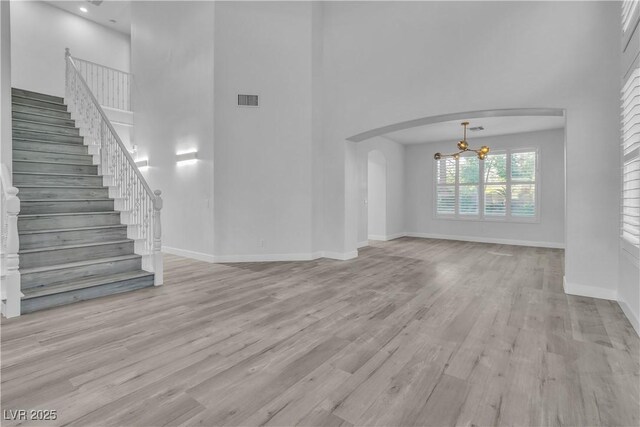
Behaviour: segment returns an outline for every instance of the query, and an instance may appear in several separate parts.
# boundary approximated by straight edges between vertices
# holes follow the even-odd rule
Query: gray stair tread
[[[49,98],[55,98],[55,102],[64,102],[64,97],[57,95],[52,95],[27,89],[20,88],[16,87],[11,87],[11,91],[12,95],[26,96],[30,97],[33,96],[37,97],[42,96]]]
[[[149,276],[153,276],[153,273],[141,270],[128,272],[99,276],[92,276],[76,280],[63,282],[59,284],[23,289],[24,295],[23,300],[61,293],[70,291],[98,286],[121,281]]]
[[[101,199],[96,198],[90,199],[86,198],[70,199],[66,199],[51,198],[47,199],[37,199],[21,200],[21,203],[42,202],[86,202],[84,201],[99,202],[112,201],[115,199],[107,198],[99,198]],[[50,188],[48,187],[39,187],[42,188]]]
[[[59,185],[46,186],[40,185],[20,185],[20,189],[29,189],[34,188],[39,189],[44,188],[51,189],[55,188],[68,189],[88,190],[92,189],[96,190],[97,189],[103,190],[107,187],[101,186],[92,186],[94,187],[86,186],[87,187],[68,185],[69,186]]]
[[[74,231],[98,230],[105,229],[110,229],[127,228],[127,225],[118,224],[120,225],[108,225],[85,227],[73,227],[57,229],[49,229],[39,230],[25,231],[19,232],[19,235],[44,234],[48,233],[69,232]]]
[[[43,99],[17,94],[12,94],[12,99],[16,99],[21,100],[27,99],[36,101],[43,102],[54,105],[65,105],[64,102],[57,102],[49,100]]]
[[[26,214],[19,214],[18,216],[21,218],[29,218],[44,217],[53,216],[76,215],[111,215],[121,213],[118,211],[96,211],[94,212],[80,212],[58,213],[48,213]],[[90,186],[86,188],[91,188]]]
[[[69,142],[63,142],[53,141],[38,139],[30,138],[26,138],[18,136],[14,136],[13,139],[14,142],[18,141],[22,141],[40,143],[44,143],[56,145],[63,145],[82,146],[86,146],[82,143],[76,142],[77,143]],[[18,148],[19,150],[28,151],[38,151],[36,150],[30,150],[26,149]],[[54,135],[59,135],[58,133]]]
[[[78,129],[74,126],[71,126],[63,125],[52,123],[45,123],[37,121],[23,119],[17,118],[12,118],[12,122],[30,123],[34,124],[50,126],[73,130]],[[21,128],[20,130],[27,130],[31,131],[33,129],[25,129]],[[43,132],[43,131],[38,130],[34,130],[34,131]]]
[[[12,105],[17,105],[23,107],[31,108],[35,108],[58,112],[68,112],[62,110],[53,108],[49,108],[42,106],[34,106],[34,105],[21,102],[18,101],[20,100],[13,100],[12,98]],[[30,98],[22,97],[20,98],[27,99],[36,99],[34,98]],[[58,105],[65,105],[63,104],[55,104]]]
[[[28,153],[38,153],[33,156],[43,155],[48,156],[48,155],[53,156],[63,156],[86,157],[84,158],[90,157],[94,157],[90,154],[66,153],[47,151],[35,150],[31,148],[17,148],[13,147],[13,153],[18,154],[25,153],[25,155],[32,155]],[[84,146],[77,144],[67,144],[61,143],[65,145]],[[81,163],[87,165],[93,165],[93,163]],[[30,141],[33,142],[39,142],[37,141]],[[19,161],[17,159],[13,161]],[[30,159],[25,161],[31,161]]]
[[[51,265],[31,268],[24,269],[20,269],[21,274],[39,273],[48,271],[64,269],[69,268],[86,266],[96,264],[127,260],[132,259],[140,258],[141,256],[137,254],[131,254],[129,255],[122,255],[114,257],[99,258],[68,263]]]
[[[34,129],[18,128],[14,128],[15,133],[16,132],[35,133],[45,135],[50,135],[58,137],[83,138],[82,137],[81,135],[72,135],[53,132]],[[74,129],[76,128],[72,128],[70,129]],[[37,123],[40,124],[42,123]],[[54,126],[56,125],[51,125]]]
[[[13,175],[19,174],[24,175],[46,175],[63,176],[84,177],[91,177],[95,178],[96,176],[100,177],[100,175],[90,174],[72,174],[66,173],[44,172],[20,172],[18,171],[13,173]],[[58,187],[61,185],[57,185]],[[40,186],[43,187],[45,186]]]
[[[47,161],[37,160],[20,160],[16,159],[12,161],[15,163],[17,162],[22,163],[29,163],[50,164],[60,165],[79,166],[97,166],[97,165],[82,163],[66,162],[68,161],[62,162]],[[22,172],[17,172],[20,173],[24,173]]]
[[[70,118],[66,118],[66,119],[37,112],[32,112],[20,111],[12,110],[12,113],[14,113],[31,116],[35,116],[34,119],[38,117],[55,118],[61,120],[70,121],[74,120]],[[35,107],[37,108],[45,110],[60,112],[60,110],[50,109],[43,107]],[[32,105],[15,103],[15,101],[13,104],[22,106],[27,107],[33,107]],[[26,120],[21,118],[13,118],[20,120]]]
[[[19,254],[25,254],[56,250],[70,249],[74,249],[86,247],[90,247],[108,245],[116,244],[129,243],[133,242],[133,239],[120,239],[120,240],[97,242],[66,245],[62,245],[31,249],[21,250],[20,249]]]

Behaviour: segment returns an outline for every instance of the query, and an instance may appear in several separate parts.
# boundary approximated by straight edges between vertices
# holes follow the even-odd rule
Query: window
[[[638,258],[640,247],[640,80],[640,69],[634,69],[623,88],[622,95],[622,175],[621,220],[620,231],[623,249]]]
[[[436,183],[435,212],[437,217],[458,219],[528,221],[536,221],[538,216],[537,149],[515,149],[492,152],[482,162],[474,155],[462,155],[458,160],[446,158],[436,161]]]

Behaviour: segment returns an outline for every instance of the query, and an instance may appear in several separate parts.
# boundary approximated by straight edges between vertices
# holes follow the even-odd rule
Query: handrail
[[[5,164],[0,164],[0,196],[2,200],[2,228],[0,249],[2,262],[0,268],[0,274],[2,277],[0,293],[1,295],[1,302],[0,306],[3,315],[8,318],[20,315],[21,301],[22,294],[21,289],[21,282],[19,268],[19,237],[17,225],[17,216],[20,210],[20,201],[17,195],[19,190],[11,185],[11,176],[7,167]]]
[[[134,227],[128,228],[128,235],[135,240],[135,252],[143,256],[142,268],[155,274],[155,285],[162,285],[162,267],[160,212],[162,205],[161,191],[152,191],[104,111],[98,100],[83,77],[67,47],[65,51],[66,71],[66,100],[73,118],[80,129],[91,154],[99,154],[99,161],[100,174],[108,181],[108,185],[114,189],[115,206],[121,213],[122,222]],[[98,148],[98,153],[91,149]]]
[[[131,111],[131,85],[133,79],[131,73],[80,58],[72,58],[76,69],[83,77],[97,99],[104,107],[113,108],[126,111]]]
[[[80,61],[88,63],[96,66],[101,68],[105,68],[114,71],[124,74],[130,75],[130,73],[126,71],[122,70],[112,67],[101,64],[88,60],[77,57],[73,59]]]
[[[71,65],[77,74],[80,81],[86,89],[93,103],[100,114],[103,120],[115,138],[116,141],[125,154],[127,159],[134,169],[134,170],[150,197],[155,197],[153,192],[142,175],[135,164],[135,162],[124,144],[118,135],[100,104],[76,66],[68,48],[65,48],[65,55]]]

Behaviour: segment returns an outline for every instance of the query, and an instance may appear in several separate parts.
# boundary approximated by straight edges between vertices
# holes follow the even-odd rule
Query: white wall
[[[434,214],[434,166],[433,153],[438,152],[451,152],[455,145],[455,141],[449,141],[426,144],[409,145],[405,147],[406,177],[406,230],[409,234],[458,239],[468,239],[480,241],[501,241],[547,247],[564,247],[564,219],[564,129],[480,138],[470,138],[471,147],[487,145],[494,151],[510,148],[538,148],[539,170],[538,182],[539,206],[539,223],[529,223],[462,220],[451,220],[436,218]]]
[[[133,2],[132,7],[132,71],[135,76],[132,97],[136,118],[134,133],[139,158],[148,158],[150,167],[142,170],[152,189],[162,189],[165,202],[162,213],[163,229],[163,246],[169,251],[177,249],[180,254],[211,260],[213,255],[213,214],[214,74],[213,62],[214,32],[214,4],[210,2]],[[176,152],[198,150],[198,159],[194,165],[176,165]]]
[[[345,139],[360,132],[405,120],[454,112],[505,108],[550,107],[567,109],[567,167],[566,278],[568,283],[602,290],[614,296],[618,281],[618,229],[619,165],[617,156],[612,156],[619,142],[619,2],[329,2],[325,4],[323,49],[324,83],[324,198],[327,247],[346,252],[357,245],[357,236],[345,242],[346,229],[357,229],[358,215],[344,217],[352,192],[356,203],[358,181],[345,181],[351,170],[357,168]]]
[[[216,144],[215,167],[215,216],[216,226],[215,253],[219,260],[241,260],[309,258],[313,248],[313,196],[317,183],[312,182],[313,171],[312,152],[317,126],[318,102],[312,99],[315,76],[313,65],[318,59],[319,45],[312,42],[312,33],[318,30],[319,20],[317,5],[310,2],[216,2],[215,26],[216,71],[215,76],[215,136]],[[237,93],[260,94],[260,108],[238,108]]]
[[[376,240],[386,240],[387,230],[387,161],[383,154],[377,150],[373,150],[368,153],[367,169],[367,220],[368,238]]]
[[[368,234],[381,234],[368,232],[367,219],[370,206],[365,203],[368,197],[368,154],[374,151],[381,153],[384,157],[386,162],[386,197],[385,210],[386,214],[385,231],[382,235],[386,240],[400,236],[406,231],[404,222],[405,188],[405,149],[403,145],[397,143],[381,137],[377,137],[357,144],[358,166],[358,177],[359,181],[358,190],[358,247],[367,244]]]
[[[11,114],[11,44],[10,21],[10,3],[7,1],[0,1],[0,42],[1,46],[0,51],[0,140],[1,144],[0,155],[0,162],[5,164],[10,172],[12,169],[12,137]]]
[[[628,253],[621,247],[619,252],[620,254],[620,278],[617,296],[620,305],[637,332],[640,336],[640,265],[639,260]],[[640,29],[636,28],[622,56],[622,65],[620,71],[620,91],[626,82],[631,72],[640,66],[640,60],[638,56],[640,53]],[[622,170],[623,163],[621,155],[619,168]]]
[[[11,1],[12,85],[15,87],[58,96],[64,96],[65,72],[64,52],[66,47],[70,48],[71,55],[125,71],[130,71],[130,40],[128,36],[72,14],[43,2],[35,1]]]

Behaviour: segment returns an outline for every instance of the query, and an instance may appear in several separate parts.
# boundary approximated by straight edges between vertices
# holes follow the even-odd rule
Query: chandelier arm
[[[488,146],[483,146],[478,149],[469,148],[467,140],[467,127],[469,124],[469,122],[462,122],[461,124],[463,127],[463,140],[458,142],[458,147],[460,151],[456,153],[448,154],[434,153],[434,160],[439,160],[445,157],[454,157],[455,159],[459,159],[461,154],[465,152],[473,152],[477,155],[480,160],[484,160],[490,149]]]

